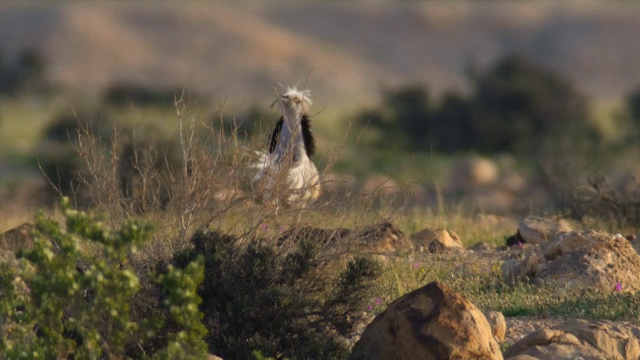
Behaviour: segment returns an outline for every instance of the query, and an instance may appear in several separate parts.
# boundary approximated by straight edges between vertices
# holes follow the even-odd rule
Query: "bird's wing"
[[[280,117],[280,118],[272,132],[269,145],[269,153],[273,153],[275,151],[277,144],[279,135],[281,131],[284,121],[283,117]]]
[[[315,144],[315,140],[311,131],[310,119],[307,115],[303,115],[301,119],[301,125],[304,144],[306,152],[308,157],[311,157],[315,152],[316,148]]]

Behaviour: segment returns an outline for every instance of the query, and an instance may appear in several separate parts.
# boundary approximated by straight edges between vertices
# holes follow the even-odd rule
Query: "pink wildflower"
[[[383,301],[382,300],[381,298],[377,298],[375,301],[375,302],[377,305],[381,305]]]
[[[622,291],[622,284],[619,282],[617,282],[615,286],[614,291],[618,292]]]
[[[367,307],[367,311],[369,311],[369,312],[373,310],[373,306],[372,305],[368,305]]]
[[[259,226],[260,230],[265,231],[267,231],[267,227],[268,228],[266,224],[262,223],[264,224],[262,224]]]

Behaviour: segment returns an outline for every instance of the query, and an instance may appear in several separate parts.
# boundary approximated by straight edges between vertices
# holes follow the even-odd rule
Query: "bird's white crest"
[[[292,87],[287,87],[287,90],[285,94],[283,94],[284,96],[293,97],[297,97],[302,101],[306,103],[309,108],[311,106],[313,102],[311,98],[311,93],[310,89],[298,90],[297,85],[296,85]]]

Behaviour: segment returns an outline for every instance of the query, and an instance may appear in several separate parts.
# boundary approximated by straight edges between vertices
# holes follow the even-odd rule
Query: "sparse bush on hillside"
[[[5,94],[11,96],[15,96],[21,94],[27,94],[42,93],[46,91],[48,86],[45,80],[46,62],[42,54],[35,50],[30,49],[24,51],[20,56],[16,64],[12,66],[8,63],[0,52],[0,95]]]
[[[576,90],[568,80],[529,61],[524,57],[513,55],[501,59],[484,74],[475,75],[473,79],[474,92],[468,97],[454,93],[445,94],[439,103],[431,104],[426,87],[419,85],[409,85],[384,93],[382,104],[379,108],[362,112],[358,117],[358,123],[363,126],[368,124],[377,134],[375,145],[385,144],[385,148],[399,143],[401,149],[419,151],[452,152],[474,150],[488,153],[507,152],[532,157],[544,156],[552,158],[565,151],[572,155],[585,150],[597,140],[597,133],[588,121],[587,99]]]
[[[139,247],[150,240],[152,229],[150,225],[133,220],[126,221],[116,230],[110,230],[100,218],[70,208],[67,198],[62,203],[65,225],[41,214],[37,215],[33,234],[34,248],[20,253],[30,264],[27,270],[17,274],[26,284],[27,294],[20,311],[9,311],[3,306],[3,327],[15,329],[19,336],[3,332],[2,351],[9,358],[123,358],[144,348],[149,338],[157,334],[165,336],[165,348],[156,354],[158,358],[201,358],[207,353],[203,337],[206,333],[200,321],[201,317],[197,307],[200,301],[195,292],[203,277],[201,260],[195,259],[181,270],[171,268],[153,282],[162,292],[165,318],[138,319],[132,311],[132,300],[141,287],[139,275],[129,264],[128,259]],[[6,281],[2,281],[2,292],[11,291]],[[146,278],[157,278],[151,274],[147,274]]]
[[[211,350],[224,358],[253,359],[252,351],[257,350],[264,356],[297,359],[339,359],[348,357],[349,349],[343,338],[353,337],[354,326],[363,319],[366,302],[371,298],[375,282],[382,273],[379,263],[367,258],[356,258],[349,263],[341,274],[336,275],[320,270],[318,256],[321,248],[315,238],[299,242],[291,253],[275,248],[264,239],[252,238],[244,247],[236,237],[213,231],[199,231],[192,238],[194,248],[178,255],[174,261],[179,267],[200,255],[204,256],[205,280],[199,293],[203,300],[201,308],[205,315],[205,323],[209,331],[208,342]]]
[[[558,146],[562,144],[575,145],[576,140],[582,140],[582,143],[592,143],[595,135],[589,129],[587,101],[584,96],[578,92],[568,80],[518,55],[511,55],[500,60],[485,74],[475,79],[474,112],[474,129],[481,141],[476,144],[479,150],[492,152],[507,151],[523,155],[539,155],[549,150],[552,156],[557,155],[556,150],[578,151],[575,146]]]
[[[626,107],[629,114],[634,123],[636,132],[640,137],[640,86],[629,93],[626,98]]]
[[[626,101],[630,114],[633,118],[640,121],[640,85],[639,87],[630,92],[627,96]]]
[[[183,87],[174,87],[160,88],[150,87],[129,83],[115,83],[105,90],[103,97],[104,103],[116,106],[154,106],[169,107],[173,106],[175,97],[183,93]],[[191,91],[188,97],[192,102],[205,102],[206,97]]]
[[[434,132],[430,125],[431,110],[429,106],[429,101],[427,89],[418,84],[385,91],[383,95],[383,104],[377,109],[364,110],[357,118],[357,123],[361,126],[370,126],[373,131],[377,132],[375,141],[375,145],[383,145],[387,148],[395,148],[403,150],[423,150],[428,147],[427,138],[433,136]]]

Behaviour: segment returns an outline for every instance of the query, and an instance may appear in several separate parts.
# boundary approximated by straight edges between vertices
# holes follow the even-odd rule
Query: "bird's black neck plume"
[[[314,154],[316,149],[315,144],[315,140],[311,131],[310,118],[306,115],[301,116],[301,129],[306,153],[309,158]],[[269,146],[269,152],[272,153],[275,151],[280,133],[284,122],[284,118],[282,116],[277,123],[271,135]]]

